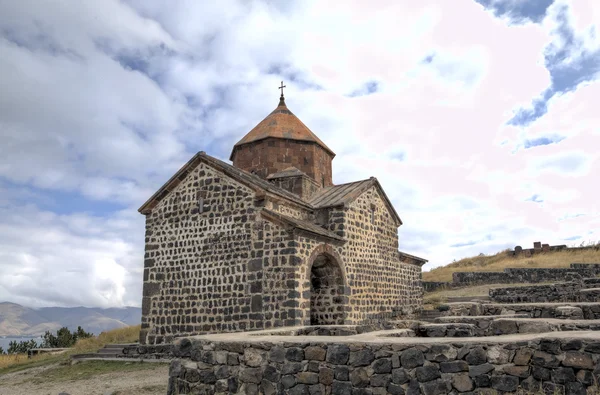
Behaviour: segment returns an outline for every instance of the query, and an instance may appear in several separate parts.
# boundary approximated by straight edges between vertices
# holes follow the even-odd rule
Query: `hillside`
[[[33,309],[13,303],[3,302],[0,306],[0,336],[35,336],[42,335],[47,331],[54,331],[66,325],[71,331],[81,325],[86,331],[98,334],[103,331],[131,325],[138,325],[141,320],[141,309],[136,307],[116,308],[105,309],[80,307],[68,308],[49,307],[47,308]]]
[[[457,272],[501,271],[507,268],[552,268],[567,267],[572,263],[600,263],[600,244],[597,244],[595,249],[570,250],[545,252],[528,257],[524,256],[512,257],[507,256],[506,251],[502,251],[492,255],[484,255],[473,257],[465,258],[447,265],[433,269],[427,272],[423,272],[423,281],[448,282],[452,281],[452,273]]]

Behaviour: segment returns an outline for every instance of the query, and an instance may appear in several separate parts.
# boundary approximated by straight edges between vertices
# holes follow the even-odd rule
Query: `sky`
[[[600,164],[600,2],[593,0],[451,0],[304,1],[84,0],[80,1],[0,0],[0,300],[31,306],[68,306],[112,307],[141,305],[145,217],[136,210],[198,150],[228,161],[232,146],[277,106],[280,81],[284,80],[287,106],[338,155],[333,161],[334,184],[377,176],[404,223],[399,229],[399,250],[430,260],[424,271],[479,253],[490,254],[519,245],[532,248],[533,242],[574,245],[600,240],[599,182]]]

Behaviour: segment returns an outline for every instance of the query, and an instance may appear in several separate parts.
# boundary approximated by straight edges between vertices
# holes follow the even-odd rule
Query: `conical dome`
[[[234,146],[230,159],[232,160],[236,147],[249,143],[269,138],[275,138],[311,142],[318,144],[326,151],[334,157],[335,153],[324,143],[297,117],[287,108],[284,98],[280,98],[279,106],[274,110],[239,141]]]
[[[336,154],[324,143],[297,117],[288,109],[282,96],[276,109],[272,112],[234,145],[230,158],[234,166],[257,175],[265,179],[270,175],[291,167],[295,167],[311,178],[321,187],[332,185],[332,173],[331,162]]]

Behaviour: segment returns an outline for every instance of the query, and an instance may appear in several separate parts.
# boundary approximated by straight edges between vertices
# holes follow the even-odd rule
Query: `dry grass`
[[[140,325],[121,328],[101,333],[100,335],[85,339],[78,340],[74,347],[64,353],[56,355],[46,354],[37,355],[29,359],[26,354],[16,354],[10,355],[0,354],[0,374],[48,364],[66,361],[72,354],[95,352],[107,344],[116,343],[131,343],[135,342],[139,339]]]
[[[113,330],[106,332],[102,332],[100,335],[89,338],[79,340],[73,348],[76,353],[81,353],[94,352],[102,348],[107,344],[112,344],[133,343],[138,341],[141,325],[130,326]]]
[[[489,296],[489,290],[491,289],[513,287],[521,287],[530,286],[533,284],[525,283],[520,283],[516,284],[493,284],[477,285],[468,287],[453,289],[443,289],[430,292],[425,294],[424,299],[424,304],[437,304],[446,303],[449,298],[458,297],[471,297],[475,298],[480,297],[485,297]],[[553,282],[542,282],[534,284],[537,285],[553,284]]]
[[[600,248],[595,249],[549,252],[535,255],[528,257],[523,256],[517,257],[510,257],[506,255],[508,250],[497,253],[493,255],[464,258],[458,261],[445,266],[433,269],[428,272],[423,272],[423,281],[451,282],[453,272],[503,271],[506,268],[554,268],[569,267],[570,263],[600,263]],[[600,247],[600,242],[596,244],[596,246]]]

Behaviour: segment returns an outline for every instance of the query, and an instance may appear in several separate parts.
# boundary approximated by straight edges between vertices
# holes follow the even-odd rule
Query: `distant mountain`
[[[1,302],[0,307],[0,336],[35,336],[42,335],[47,331],[55,331],[65,326],[74,331],[79,325],[88,332],[98,334],[103,331],[131,325],[138,325],[141,321],[141,309],[136,307],[112,308],[107,309],[78,307],[70,308],[52,307],[33,309],[9,302]]]

